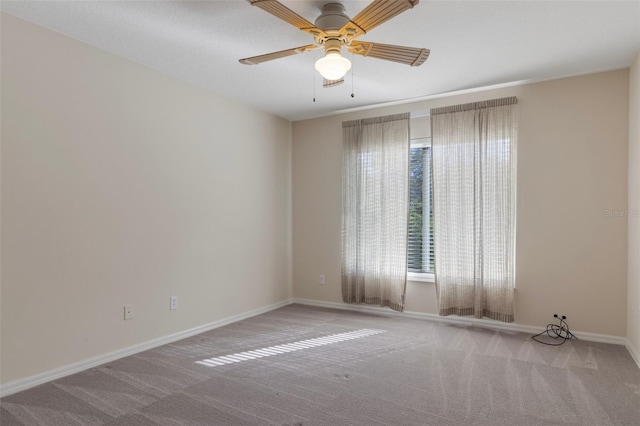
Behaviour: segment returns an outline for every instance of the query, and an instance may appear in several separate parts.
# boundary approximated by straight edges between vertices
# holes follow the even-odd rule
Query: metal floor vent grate
[[[213,367],[276,355],[330,344],[369,336],[385,332],[386,330],[364,329],[354,331],[336,334],[318,338],[311,339],[249,351],[196,361],[197,364]]]

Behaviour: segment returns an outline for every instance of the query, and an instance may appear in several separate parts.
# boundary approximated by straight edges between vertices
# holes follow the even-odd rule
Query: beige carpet
[[[640,425],[640,370],[623,346],[572,340],[557,348],[533,342],[529,335],[386,316],[292,305],[284,308],[129,357],[3,398],[0,402],[0,425],[25,425],[427,425]]]

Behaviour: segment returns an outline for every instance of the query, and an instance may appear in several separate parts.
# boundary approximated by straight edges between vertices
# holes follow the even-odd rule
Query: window
[[[409,192],[408,259],[408,279],[414,281],[433,281],[434,277],[433,219],[432,212],[431,169],[431,147],[429,138],[411,139],[409,175],[410,173]]]

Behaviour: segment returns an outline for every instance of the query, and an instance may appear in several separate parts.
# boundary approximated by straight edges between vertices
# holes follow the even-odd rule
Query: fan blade
[[[421,66],[426,60],[430,53],[430,49],[418,48],[359,41],[354,41],[347,47],[350,53],[396,62],[413,66]]]
[[[412,8],[418,4],[419,0],[375,0],[348,22],[340,31],[341,34],[351,34],[351,40],[356,38],[405,11]]]
[[[290,49],[270,53],[247,58],[241,59],[239,61],[240,63],[248,65],[255,65],[264,62],[290,56],[319,48],[317,45],[312,44],[310,45],[302,46]]]
[[[303,31],[315,36],[322,34],[325,32],[315,26],[315,25],[299,15],[278,1],[276,0],[248,0],[252,6],[257,6],[263,10],[285,21]]]
[[[327,80],[326,78],[324,79],[323,80],[323,87],[326,88],[333,87],[341,84],[344,83],[344,78],[342,78],[335,80]]]

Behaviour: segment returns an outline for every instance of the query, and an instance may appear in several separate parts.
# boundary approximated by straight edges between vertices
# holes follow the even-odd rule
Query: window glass
[[[430,141],[427,137],[420,139],[412,139],[410,153],[409,215],[408,250],[408,272],[417,273],[434,273],[433,236],[432,203],[431,184],[431,152]]]

